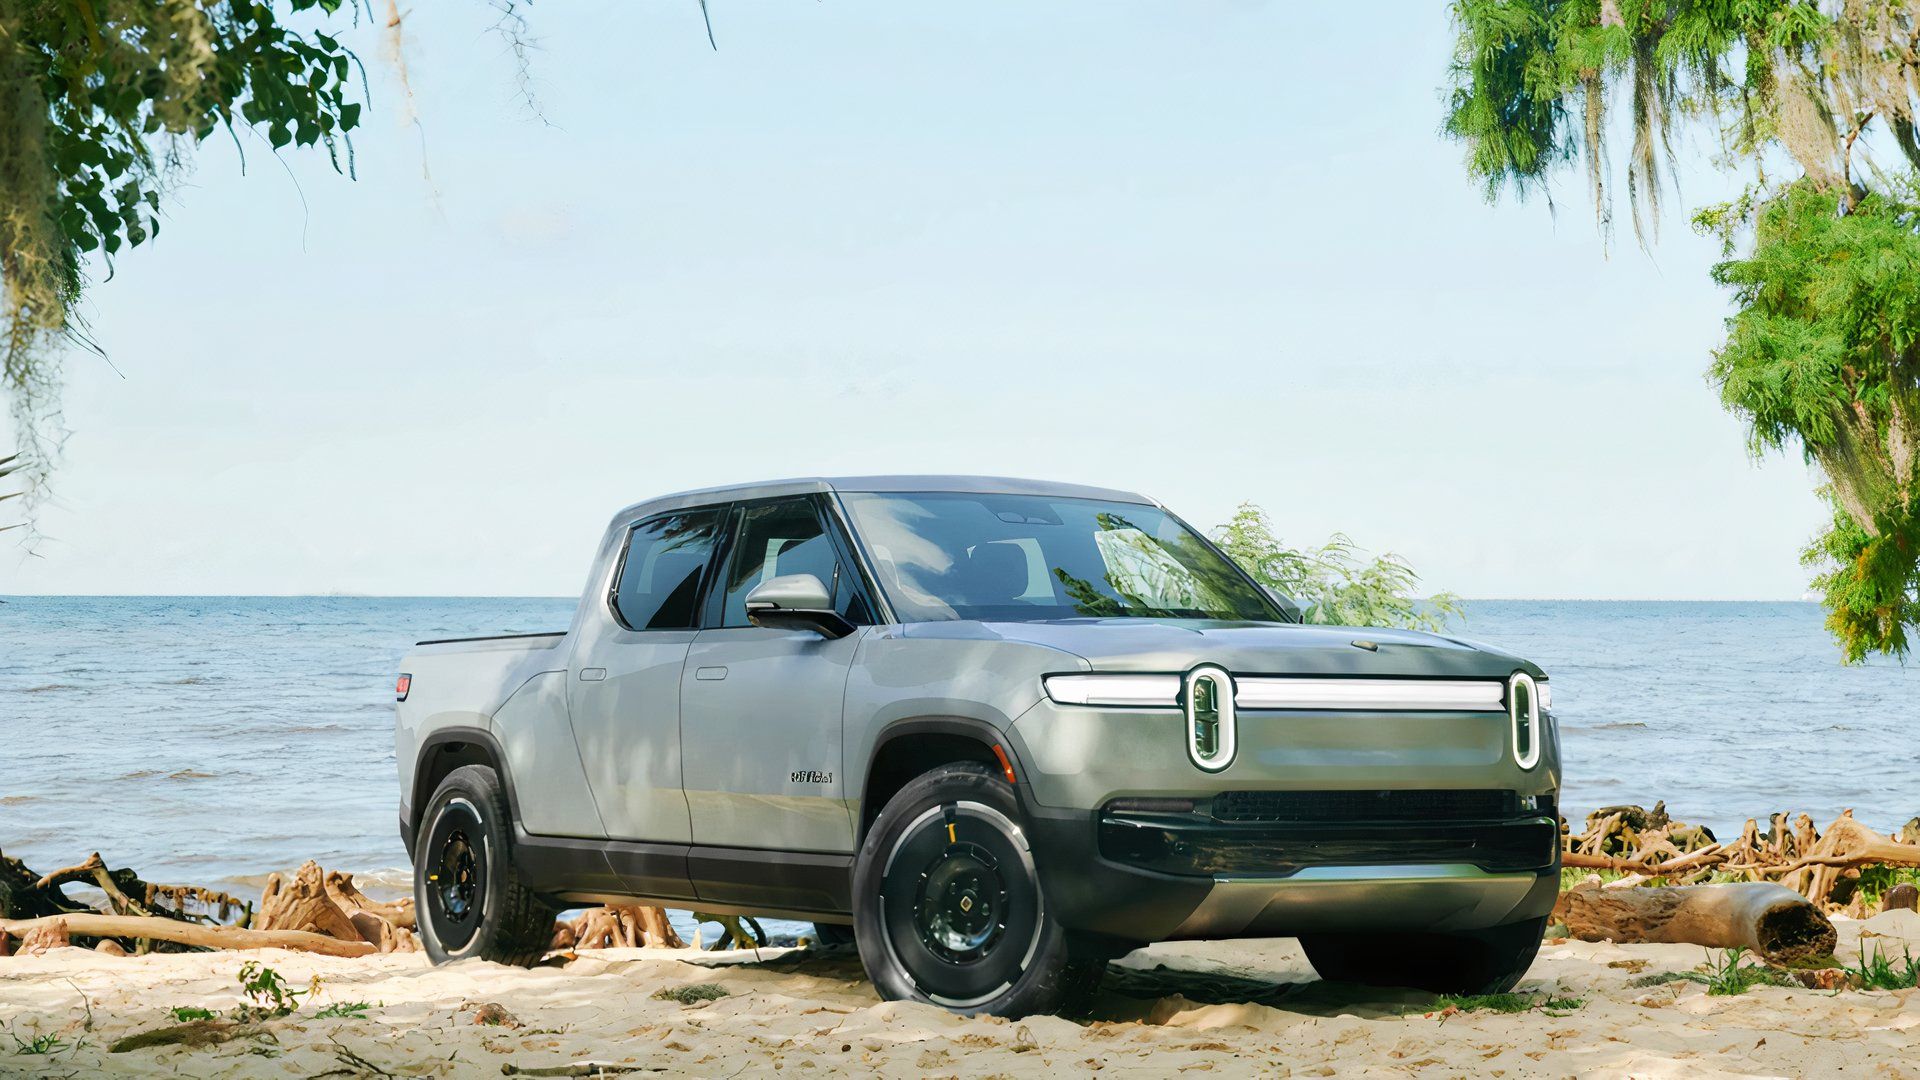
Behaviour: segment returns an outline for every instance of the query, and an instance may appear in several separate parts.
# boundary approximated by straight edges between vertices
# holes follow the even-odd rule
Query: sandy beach
[[[75,948],[0,960],[0,1074],[31,1076],[491,1076],[597,1062],[631,1072],[726,1076],[803,1075],[978,1076],[1097,1072],[1130,1075],[1421,1075],[1650,1077],[1920,1076],[1920,991],[1837,992],[1761,986],[1741,996],[1715,996],[1688,980],[1647,986],[1648,976],[1692,970],[1710,960],[1710,951],[1686,945],[1548,944],[1518,989],[1547,998],[1579,998],[1582,1004],[1510,1014],[1437,1010],[1432,996],[1317,983],[1294,941],[1166,943],[1131,955],[1112,969],[1088,1018],[962,1019],[930,1006],[878,1001],[849,951],[606,950],[529,971],[478,962],[434,969],[417,953],[342,960],[273,950],[114,958]],[[261,1024],[255,1034],[218,1045],[108,1051],[117,1039],[173,1024],[176,1005],[225,1012],[240,1002],[236,973],[249,958],[270,965],[298,989],[319,978],[321,988],[290,1017]],[[1856,958],[1862,943],[1894,952],[1920,945],[1920,916],[1898,910],[1863,921],[1838,920],[1843,961]],[[661,990],[714,983],[727,995],[691,1005],[656,997]],[[329,1005],[367,1003],[364,1017],[317,1018]],[[19,1053],[20,1044],[55,1035],[61,1048],[45,1054]]]

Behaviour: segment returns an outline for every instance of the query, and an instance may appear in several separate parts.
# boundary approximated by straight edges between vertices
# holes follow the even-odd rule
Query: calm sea
[[[397,833],[391,687],[401,654],[418,639],[566,628],[574,599],[446,598],[11,597],[0,603],[0,849],[43,871],[79,861],[95,850],[151,879],[254,889],[266,873],[311,858],[396,890],[406,887],[405,856]],[[1550,672],[1566,755],[1564,805],[1574,820],[1598,805],[1666,799],[1674,816],[1724,829],[1777,809],[1807,810],[1822,824],[1848,806],[1875,828],[1892,829],[1920,811],[1920,671],[1887,661],[1843,668],[1812,603],[1473,602],[1458,633],[1531,657]]]

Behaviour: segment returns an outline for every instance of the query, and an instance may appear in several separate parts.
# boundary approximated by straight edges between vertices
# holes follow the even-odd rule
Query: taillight
[[[397,701],[404,701],[410,692],[411,675],[407,673],[402,673],[397,676],[395,691]]]

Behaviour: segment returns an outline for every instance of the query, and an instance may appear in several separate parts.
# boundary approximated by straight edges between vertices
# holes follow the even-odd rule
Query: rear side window
[[[697,604],[712,549],[719,511],[710,508],[663,515],[638,524],[630,532],[614,594],[614,605],[625,627],[635,630],[691,629],[697,627]]]

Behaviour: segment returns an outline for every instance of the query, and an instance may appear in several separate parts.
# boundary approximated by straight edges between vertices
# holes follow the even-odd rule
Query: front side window
[[[726,583],[720,626],[730,628],[749,626],[745,604],[747,595],[757,586],[774,577],[801,574],[812,574],[827,588],[837,610],[858,625],[869,621],[851,575],[842,571],[839,555],[812,498],[800,498],[748,506],[741,513]]]
[[[614,594],[614,604],[625,627],[636,630],[693,629],[697,624],[697,604],[702,580],[707,567],[720,512],[714,508],[666,514],[638,524],[631,531]]]
[[[968,619],[1023,621],[1094,617],[1189,618],[1281,622],[1279,614],[1252,582],[1176,517],[1150,505],[1045,496],[950,493],[847,493],[842,496],[896,613],[905,621]]]

